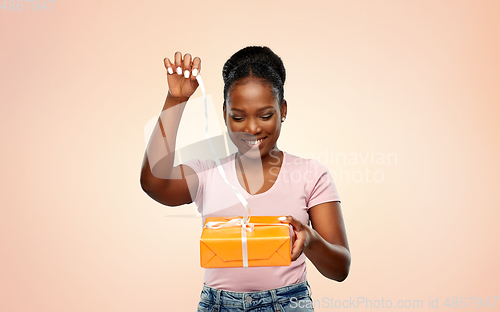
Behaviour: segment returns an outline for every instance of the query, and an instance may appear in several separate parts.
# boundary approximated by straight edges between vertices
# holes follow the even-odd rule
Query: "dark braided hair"
[[[284,84],[286,75],[284,66],[281,58],[277,55],[269,48],[265,46],[249,46],[234,53],[228,61],[224,64],[222,73],[224,82],[224,105],[225,107],[229,91],[234,83],[240,79],[251,76],[263,79],[270,85],[280,107],[281,107],[284,97]]]

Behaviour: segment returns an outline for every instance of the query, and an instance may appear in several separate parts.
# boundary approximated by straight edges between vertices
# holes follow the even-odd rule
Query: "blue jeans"
[[[313,303],[308,282],[303,282],[265,291],[251,292],[235,292],[216,289],[204,285],[202,290],[197,312],[285,312],[291,311],[298,312],[307,312],[314,311]]]

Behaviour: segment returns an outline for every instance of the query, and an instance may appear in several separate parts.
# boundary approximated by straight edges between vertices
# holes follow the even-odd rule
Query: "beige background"
[[[293,154],[321,159],[336,178],[352,254],[351,273],[342,284],[325,278],[308,262],[308,276],[319,311],[334,310],[323,301],[365,298],[372,301],[391,300],[393,309],[401,299],[409,310],[428,310],[428,301],[437,299],[441,310],[446,298],[477,297],[485,298],[500,297],[498,237],[500,233],[498,203],[500,147],[498,143],[500,106],[500,1],[241,1],[56,1],[51,11],[12,11],[0,9],[0,83],[1,123],[0,310],[21,312],[88,311],[196,311],[204,271],[199,265],[200,219],[195,217],[193,206],[170,209],[150,199],[140,188],[139,175],[145,146],[144,127],[161,110],[167,90],[163,58],[178,50],[202,57],[202,76],[220,115],[223,85],[220,71],[226,58],[246,45],[269,45],[284,61],[288,74],[284,92],[290,109],[278,146]],[[412,307],[413,300],[422,300],[424,309]],[[369,310],[362,303],[357,310]]]

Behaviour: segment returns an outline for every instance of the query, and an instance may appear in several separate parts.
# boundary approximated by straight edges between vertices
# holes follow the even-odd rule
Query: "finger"
[[[298,238],[292,246],[291,257],[291,261],[295,261],[302,253],[304,248],[304,238],[298,237]]]
[[[193,79],[195,79],[197,75],[201,72],[201,59],[199,57],[195,57],[193,60],[192,69],[192,75]]]
[[[302,226],[302,223],[298,220],[293,217],[294,216],[289,215],[287,216],[286,216],[284,220],[280,218],[280,221],[283,222],[287,222],[293,226],[295,230],[301,230]]]
[[[164,58],[164,64],[168,73],[168,74],[172,74],[174,73],[173,69],[173,65],[169,59],[168,58]]]
[[[176,71],[178,75],[182,75],[182,56],[181,52],[177,51],[175,54],[175,63]]]
[[[188,53],[187,52],[184,56],[183,67],[184,72],[184,76],[187,80],[190,76],[191,72],[191,58],[192,58],[190,54]]]

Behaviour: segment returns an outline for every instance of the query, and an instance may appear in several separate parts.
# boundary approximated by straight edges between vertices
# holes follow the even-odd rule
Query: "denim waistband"
[[[302,282],[270,290],[251,292],[236,292],[217,289],[204,285],[201,294],[201,300],[218,306],[247,309],[265,305],[272,305],[278,303],[284,303],[289,301],[294,298],[297,300],[311,296],[310,286],[307,281]]]

